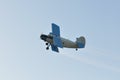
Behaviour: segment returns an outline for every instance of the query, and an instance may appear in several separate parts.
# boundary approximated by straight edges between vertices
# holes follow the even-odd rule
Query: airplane
[[[47,48],[46,46],[46,50],[49,50],[50,45],[52,50],[52,51],[59,52],[59,49],[57,48],[65,48],[63,47],[68,48],[75,48],[76,50],[76,51],[80,48],[85,48],[85,45],[86,41],[84,37],[82,36],[78,38],[77,37],[75,42],[68,39],[64,38],[60,36],[60,27],[54,23],[50,24],[52,25],[52,32],[50,32],[47,36],[46,34],[42,34],[40,35],[40,39],[41,39],[46,42]]]

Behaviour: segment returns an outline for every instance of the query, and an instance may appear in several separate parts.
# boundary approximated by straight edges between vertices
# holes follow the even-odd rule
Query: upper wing
[[[60,36],[60,30],[59,26],[53,23],[52,24],[52,34],[56,36]]]

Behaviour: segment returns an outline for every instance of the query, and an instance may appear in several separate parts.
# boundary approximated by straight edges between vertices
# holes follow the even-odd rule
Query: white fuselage
[[[68,39],[62,38],[61,37],[62,44],[63,42],[63,47],[72,48],[78,48],[77,44],[75,43],[77,42],[74,42]]]
[[[60,37],[62,42],[63,47],[70,48],[78,48],[78,46],[77,46],[76,42],[71,41],[71,40]],[[53,44],[53,40],[49,38],[47,38],[46,41],[51,44]]]

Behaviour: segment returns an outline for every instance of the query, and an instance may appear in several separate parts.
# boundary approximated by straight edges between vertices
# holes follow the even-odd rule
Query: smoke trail
[[[86,54],[77,54],[74,52],[67,53],[66,51],[64,52],[65,51],[61,52],[63,56],[69,57],[70,58],[74,60],[76,60],[85,64],[91,65],[96,67],[105,69],[116,72],[120,72],[120,66],[112,65],[109,64],[101,60],[100,62],[99,59],[95,58],[91,58],[91,56],[89,57],[90,56],[86,57]],[[105,55],[103,56],[108,57],[110,56],[106,55],[108,53],[103,53],[99,51],[101,50],[97,51],[95,49],[91,50],[92,49],[87,49],[87,51],[83,50],[85,51],[81,51],[81,53],[86,53],[86,52],[92,55],[98,55],[96,56],[103,55],[101,56]],[[118,59],[117,59],[118,61],[120,60]],[[78,52],[80,52],[79,50]],[[62,51],[62,50],[61,49],[61,51]],[[118,64],[119,64],[119,63],[118,62]]]

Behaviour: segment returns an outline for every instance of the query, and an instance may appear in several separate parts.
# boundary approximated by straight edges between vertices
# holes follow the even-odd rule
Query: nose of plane
[[[41,34],[40,37],[42,40],[46,41],[47,37],[47,35]]]

